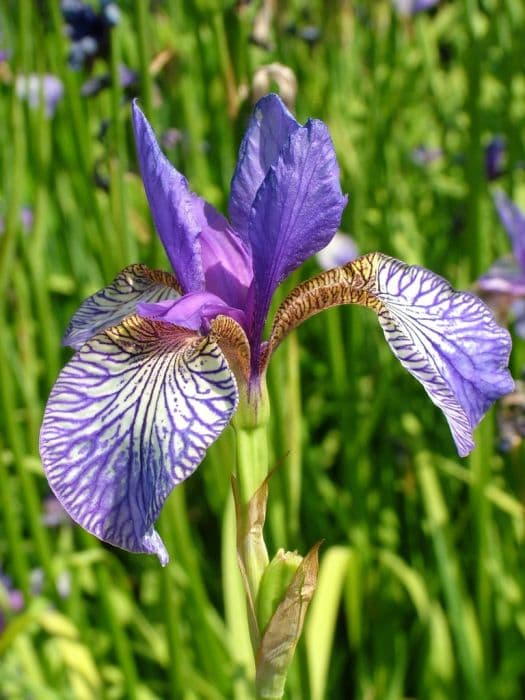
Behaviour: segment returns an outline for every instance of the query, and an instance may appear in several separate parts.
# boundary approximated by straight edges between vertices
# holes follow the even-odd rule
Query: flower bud
[[[304,558],[296,552],[286,552],[281,547],[266,568],[261,579],[256,604],[256,611],[259,628],[263,635],[273,614],[284,597],[289,586],[297,570]]]

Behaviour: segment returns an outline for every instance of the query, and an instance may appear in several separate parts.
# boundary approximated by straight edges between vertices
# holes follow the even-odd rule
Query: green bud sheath
[[[278,551],[263,573],[259,588],[256,604],[256,611],[259,628],[263,635],[270,620],[278,606],[285,596],[287,589],[303,559],[297,552],[285,552],[281,547]]]
[[[268,567],[274,568],[274,573],[268,573],[269,582],[265,582],[266,570],[262,577],[260,591],[267,590],[261,593],[261,597],[268,597],[268,601],[256,599],[262,614],[267,616],[269,610],[270,617],[266,625],[256,656],[256,697],[276,700],[283,697],[287,674],[294,655],[295,649],[301,634],[307,609],[316,587],[318,572],[318,550],[321,543],[317,543],[303,559],[297,554],[289,555],[281,551]],[[283,594],[284,579],[291,574],[291,579]],[[279,594],[281,599],[275,608],[275,600]]]

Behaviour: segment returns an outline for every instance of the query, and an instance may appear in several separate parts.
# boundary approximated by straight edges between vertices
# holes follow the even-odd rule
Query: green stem
[[[241,512],[240,522],[236,526],[241,529],[245,519],[244,514],[252,497],[265,479],[268,472],[268,453],[267,430],[266,424],[250,428],[237,428],[237,467],[236,472]],[[242,535],[243,546],[242,551],[248,583],[253,602],[256,600],[262,575],[268,563],[268,555],[264,542],[260,542],[261,538],[259,533],[253,538],[251,531]]]
[[[236,449],[237,456],[236,475],[238,480],[240,500],[243,506],[247,504],[257,489],[268,475],[268,454],[267,425],[262,425],[249,428],[237,428],[236,433],[237,440]]]

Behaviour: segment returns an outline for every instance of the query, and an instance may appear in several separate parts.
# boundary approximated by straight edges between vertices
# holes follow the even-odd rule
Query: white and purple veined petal
[[[507,368],[511,345],[510,336],[506,330],[497,325],[489,308],[473,294],[454,291],[446,280],[426,269],[418,266],[411,266],[389,257],[377,254],[375,280],[372,285],[374,294],[381,303],[378,316],[386,338],[393,352],[407,370],[420,381],[431,399],[443,411],[448,422],[460,456],[466,456],[474,447],[472,432],[493,402],[513,390],[514,383]]]
[[[175,326],[134,316],[88,341],[61,372],[51,393],[45,412],[40,438],[40,450],[45,472],[52,489],[69,515],[84,528],[101,539],[129,551],[156,554],[163,566],[169,561],[166,549],[154,526],[163,504],[173,487],[191,475],[202,460],[206,450],[217,438],[229,422],[237,406],[238,396],[236,381],[220,349],[214,340]]]
[[[118,324],[126,317],[135,314],[138,302],[156,302],[169,299],[173,300],[180,297],[180,289],[177,282],[173,276],[159,270],[150,270],[145,265],[136,264],[127,267],[118,274],[111,284],[95,293],[83,302],[71,320],[63,338],[63,344],[78,349],[90,338],[105,329]]]

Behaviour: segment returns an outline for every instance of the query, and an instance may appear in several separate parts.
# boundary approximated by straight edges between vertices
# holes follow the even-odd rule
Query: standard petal
[[[193,195],[193,211],[201,232],[199,239],[200,243],[202,264],[204,273],[206,290],[219,296],[228,304],[233,307],[244,308],[253,276],[251,257],[247,247],[221,214],[212,206],[197,196]]]
[[[514,255],[519,266],[525,273],[525,214],[501,191],[497,191],[494,196],[494,202],[500,219],[510,238]]]
[[[136,311],[140,316],[173,324],[197,331],[207,333],[210,328],[210,322],[218,315],[226,315],[234,319],[242,326],[246,327],[246,317],[242,310],[230,307],[219,297],[208,292],[195,292],[183,296],[175,301],[164,301],[148,304],[139,304]]]
[[[166,299],[175,299],[180,296],[180,287],[173,276],[160,270],[150,270],[145,265],[136,264],[126,268],[119,273],[110,285],[100,290],[85,300],[74,315],[69,324],[63,339],[63,344],[78,349],[90,338],[101,331],[119,323],[126,317],[135,313],[138,302],[154,302]]]
[[[139,163],[145,191],[149,202],[154,224],[163,244],[176,276],[184,292],[197,291],[204,288],[204,275],[201,262],[199,239],[200,229],[193,212],[192,194],[184,177],[174,168],[161,151],[152,128],[135,101],[133,105],[133,123]]]
[[[50,485],[66,510],[77,523],[101,539],[130,551],[156,554],[163,565],[167,563],[168,556],[162,540],[153,527],[165,500],[172,488],[190,475],[202,460],[206,450],[228,423],[237,405],[236,382],[216,342],[168,324],[150,321],[134,316],[87,342],[62,371],[52,391],[45,412],[40,439],[41,457]]]
[[[300,126],[277,94],[269,94],[257,102],[239,151],[238,163],[232,179],[229,206],[230,219],[235,229],[248,241],[248,225],[251,209],[257,192],[269,169],[277,160],[281,151],[288,139]]]
[[[281,281],[308,258],[326,246],[333,237],[340,223],[341,216],[347,200],[342,194],[339,181],[339,171],[333,146],[326,126],[318,120],[310,120],[307,124],[294,132],[282,149],[278,160],[270,169],[257,194],[250,219],[249,230],[254,270],[255,290],[255,319],[252,339],[257,344],[261,333],[274,291]]]
[[[377,313],[385,335],[392,350],[406,369],[421,382],[432,401],[442,409],[448,422],[460,456],[466,456],[474,447],[472,432],[494,401],[513,390],[514,383],[507,368],[511,345],[510,336],[506,330],[497,325],[489,308],[477,296],[464,292],[455,292],[447,281],[425,268],[409,265],[380,254],[370,257],[374,275],[373,293],[382,304]]]

